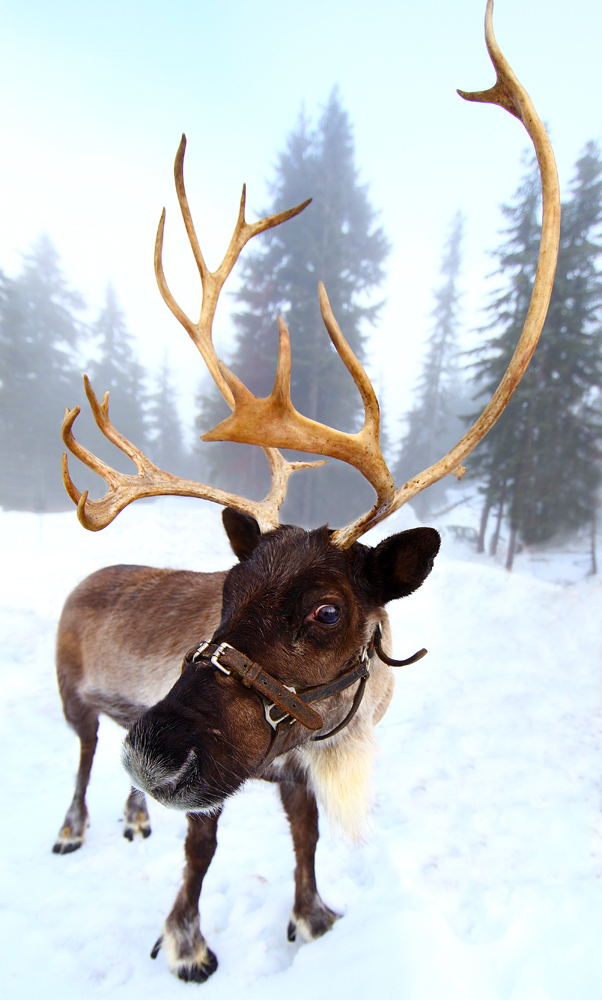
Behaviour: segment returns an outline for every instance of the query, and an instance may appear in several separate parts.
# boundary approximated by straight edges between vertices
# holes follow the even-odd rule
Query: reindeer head
[[[545,128],[494,40],[491,0],[486,13],[486,42],[498,79],[490,91],[460,95],[469,100],[499,104],[523,122],[534,144],[542,176],[543,216],[539,263],[529,312],[514,356],[498,389],[476,423],[444,458],[396,489],[379,447],[379,404],[364,369],[348,346],[333,316],[324,287],[319,288],[321,314],[334,346],[353,378],[364,403],[365,423],[359,434],[346,434],[300,415],[290,400],[290,344],[286,325],[279,319],[280,346],[275,386],[267,399],[256,399],[216,356],[210,331],[219,293],[248,239],[295,216],[309,203],[252,224],[246,223],[244,187],[237,223],[227,253],[215,273],[207,269],[192,222],[183,182],[184,136],[175,161],[177,196],[203,288],[202,312],[196,325],[183,313],[167,287],[161,261],[165,214],[161,216],[155,250],[155,271],[162,296],[195,343],[233,413],[203,440],[230,440],[263,446],[270,463],[273,487],[260,504],[202,484],[180,479],[158,469],[113,427],[108,418],[108,393],[100,405],[86,378],[86,392],[97,423],[103,433],[137,465],[138,476],[121,475],[98,460],[75,440],[71,428],[80,408],[66,412],[62,437],[68,449],[107,481],[109,493],[94,502],[72,484],[64,455],[63,478],[84,527],[98,531],[137,497],[170,494],[197,496],[225,505],[225,527],[240,563],[229,572],[224,589],[222,621],[214,636],[186,658],[183,674],[170,693],[134,725],[125,744],[126,765],[137,783],[163,801],[190,810],[212,810],[244,780],[293,747],[310,747],[324,737],[336,742],[340,725],[350,720],[366,680],[366,661],[373,663],[372,694],[361,706],[364,721],[374,722],[391,691],[381,673],[391,661],[379,644],[379,628],[386,627],[386,603],[415,591],[429,573],[440,542],[434,529],[422,528],[398,534],[371,550],[357,539],[423,489],[449,474],[462,478],[464,460],[503,411],[527,367],[542,328],[552,288],[559,233],[559,191],[553,155]],[[361,471],[375,489],[377,499],[371,511],[334,533],[322,528],[310,532],[279,524],[278,512],[284,500],[289,476],[298,469],[323,463],[288,463],[278,451],[282,447],[341,459]],[[276,722],[271,708],[282,710]],[[355,718],[345,733],[360,724]]]
[[[261,773],[274,757],[317,738],[332,736],[333,730],[350,717],[351,685],[341,688],[341,678],[356,683],[362,663],[358,653],[369,648],[378,629],[385,627],[385,603],[416,591],[430,572],[441,540],[432,528],[416,528],[396,534],[373,549],[357,542],[343,551],[332,545],[327,527],[308,532],[287,524],[262,535],[254,518],[226,509],[223,520],[233,548],[240,561],[229,573],[224,584],[221,624],[210,641],[214,659],[188,656],[182,675],[167,696],[132,726],[124,746],[124,763],[134,783],[164,803],[190,811],[213,810],[248,777]],[[257,683],[247,689],[239,674],[231,671],[242,660],[260,667],[285,697],[280,709]],[[310,703],[316,719],[295,713],[294,691],[304,705]]]

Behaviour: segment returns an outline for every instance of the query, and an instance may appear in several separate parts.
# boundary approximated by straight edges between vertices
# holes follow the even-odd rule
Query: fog
[[[370,347],[370,370],[389,413],[392,431],[409,406],[429,317],[441,249],[450,218],[460,208],[467,218],[463,284],[466,329],[477,324],[492,263],[486,252],[498,244],[499,205],[510,198],[520,177],[520,155],[529,140],[520,124],[498,108],[465,104],[454,91],[488,88],[495,78],[483,43],[483,0],[423,5],[377,2],[370,5],[306,2],[302,7],[272,2],[220,4],[114,2],[79,4],[62,0],[52,4],[5,1],[0,59],[4,104],[2,122],[0,266],[12,275],[19,269],[20,254],[45,230],[54,242],[70,279],[95,311],[111,278],[146,367],[158,368],[165,350],[176,375],[184,412],[202,373],[202,361],[159,297],[152,269],[154,234],[162,206],[167,208],[165,268],[175,296],[193,316],[199,311],[200,287],[174,196],[172,164],[182,131],[188,135],[187,188],[199,236],[210,267],[220,261],[233,229],[242,182],[247,182],[249,217],[267,206],[274,165],[302,107],[314,121],[335,84],[354,125],[357,165],[393,247],[383,294],[387,302]],[[563,191],[585,141],[600,138],[599,67],[600,8],[592,1],[498,0],[493,18],[498,42],[552,133]],[[218,351],[226,353],[231,339],[230,300],[225,295],[214,326]]]

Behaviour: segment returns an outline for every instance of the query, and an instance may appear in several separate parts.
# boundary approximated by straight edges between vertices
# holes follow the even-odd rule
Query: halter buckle
[[[192,657],[192,662],[198,662],[201,656],[204,651],[210,644],[207,640],[199,644]]]
[[[216,651],[210,658],[211,663],[224,674],[228,676],[231,676],[231,671],[219,662],[218,657],[227,649],[234,649],[228,642],[222,642]]]

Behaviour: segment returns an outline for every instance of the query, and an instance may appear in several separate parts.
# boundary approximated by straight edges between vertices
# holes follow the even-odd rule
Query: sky
[[[302,107],[314,122],[335,85],[353,124],[358,170],[392,246],[381,322],[370,338],[369,367],[395,435],[399,417],[408,409],[419,368],[443,246],[452,216],[459,208],[467,215],[462,285],[465,326],[476,327],[490,287],[491,251],[499,244],[500,204],[511,199],[521,176],[521,154],[529,141],[521,125],[499,108],[464,103],[454,91],[487,89],[495,80],[483,40],[484,0],[433,0],[431,4],[313,0],[301,4],[270,0],[224,0],[220,3],[56,0],[3,0],[0,4],[0,81],[4,97],[0,128],[0,267],[10,274],[18,272],[22,254],[44,231],[54,241],[71,284],[85,295],[92,318],[112,280],[144,365],[158,367],[165,356],[173,368],[183,410],[188,412],[204,366],[185,333],[164,305],[155,286],[152,259],[155,232],[162,206],[167,208],[164,266],[175,297],[196,320],[200,306],[200,286],[175,199],[172,166],[182,131],[187,134],[186,183],[196,228],[210,267],[218,266],[233,230],[242,183],[247,182],[249,218],[269,205],[268,181]],[[602,138],[599,44],[602,14],[596,0],[497,0],[493,24],[501,48],[549,127],[557,157],[562,191],[566,191],[577,158],[587,140]],[[226,357],[232,336],[231,299],[223,294],[215,324],[216,349]],[[57,421],[68,402],[57,401]]]

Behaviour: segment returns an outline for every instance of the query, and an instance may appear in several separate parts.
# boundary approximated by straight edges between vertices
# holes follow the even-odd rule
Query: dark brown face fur
[[[225,577],[221,622],[211,641],[226,642],[254,661],[282,683],[300,690],[332,681],[356,662],[358,650],[368,641],[386,602],[413,592],[429,574],[440,543],[437,532],[429,528],[412,529],[389,538],[373,549],[358,543],[343,552],[330,545],[327,527],[308,532],[294,526],[283,526],[261,537],[254,519],[227,509],[223,519],[233,550],[240,560]],[[271,735],[260,698],[237,682],[206,665],[190,665],[168,694],[132,727],[124,745],[124,763],[134,783],[164,803],[191,811],[212,811],[260,767],[270,747]],[[295,746],[313,735],[298,723],[293,728]]]

